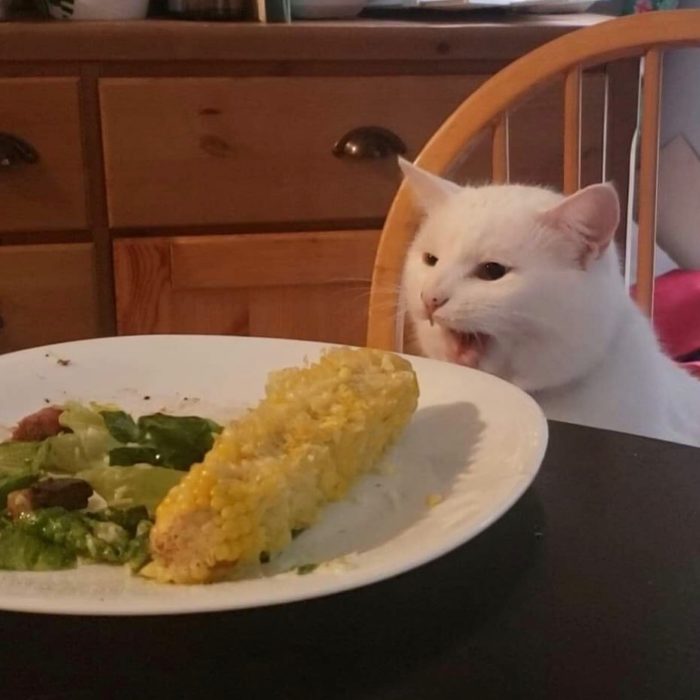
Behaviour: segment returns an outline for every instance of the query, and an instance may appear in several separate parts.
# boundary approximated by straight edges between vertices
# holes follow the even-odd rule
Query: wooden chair
[[[679,10],[647,13],[615,19],[571,33],[538,48],[504,68],[479,88],[447,119],[418,156],[415,164],[438,175],[448,173],[478,136],[489,130],[491,140],[492,182],[499,183],[509,182],[509,113],[534,92],[559,80],[564,80],[563,137],[563,189],[566,194],[576,191],[580,187],[581,143],[581,91],[583,70],[624,59],[639,57],[642,72],[640,110],[641,129],[639,174],[637,190],[639,226],[636,301],[648,315],[652,313],[660,98],[663,50],[700,44],[700,10]],[[380,241],[374,268],[369,307],[367,345],[396,351],[403,349],[403,315],[400,311],[400,282],[405,255],[418,223],[418,212],[414,209],[408,189],[402,184],[391,207]],[[606,142],[607,122],[603,126],[603,149]]]

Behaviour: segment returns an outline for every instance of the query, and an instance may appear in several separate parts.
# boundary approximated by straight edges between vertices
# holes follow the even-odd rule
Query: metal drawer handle
[[[377,159],[404,154],[407,150],[405,144],[401,138],[390,130],[381,127],[363,126],[352,130],[345,134],[333,147],[333,154],[337,157],[342,158],[346,157],[356,159]]]
[[[5,168],[14,166],[20,163],[32,164],[39,161],[39,154],[33,146],[24,140],[16,136],[6,133],[0,132],[0,168]]]

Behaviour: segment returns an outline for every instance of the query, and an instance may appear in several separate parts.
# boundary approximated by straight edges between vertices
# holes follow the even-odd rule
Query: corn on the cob
[[[262,552],[275,553],[290,543],[292,531],[311,526],[326,503],[342,498],[360,475],[370,470],[412,417],[417,403],[418,385],[410,363],[396,355],[378,350],[341,348],[326,352],[316,364],[273,372],[268,379],[265,398],[243,417],[225,428],[201,464],[195,465],[184,479],[171,490],[159,506],[151,536],[152,561],[141,573],[164,582],[187,583],[209,582],[223,576],[234,564],[257,561]]]

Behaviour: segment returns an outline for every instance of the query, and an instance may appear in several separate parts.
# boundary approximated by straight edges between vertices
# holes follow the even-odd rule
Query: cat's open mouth
[[[489,344],[490,336],[486,334],[477,332],[464,332],[449,328],[442,328],[447,337],[448,359],[453,362],[473,368],[478,368],[480,361],[485,353]]]

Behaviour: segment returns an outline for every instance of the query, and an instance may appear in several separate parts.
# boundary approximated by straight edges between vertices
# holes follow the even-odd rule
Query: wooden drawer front
[[[153,333],[212,333],[295,338],[364,345],[369,284],[379,235],[378,230],[316,233],[260,234],[235,236],[121,239],[114,243],[118,330],[124,334]]]
[[[39,162],[32,164],[22,164],[0,169],[0,231],[86,229],[86,212],[80,127],[78,81],[72,78],[42,78],[38,79],[0,79],[0,131],[19,137],[33,146],[39,154]]]
[[[111,225],[125,227],[269,222],[366,220],[384,217],[400,179],[394,158],[361,161],[335,157],[331,150],[338,139],[357,126],[380,126],[391,130],[405,142],[411,159],[444,119],[484,78],[480,76],[399,77],[207,78],[107,79],[101,81],[101,102]]]
[[[4,324],[0,331],[0,353],[57,342],[92,337],[97,334],[97,319],[92,244],[78,244],[42,245],[0,247],[0,314]]]
[[[370,282],[377,241],[375,231],[349,231],[344,232],[268,234],[174,238],[171,246],[172,284],[175,289],[238,288],[253,287],[302,286],[347,283]]]

